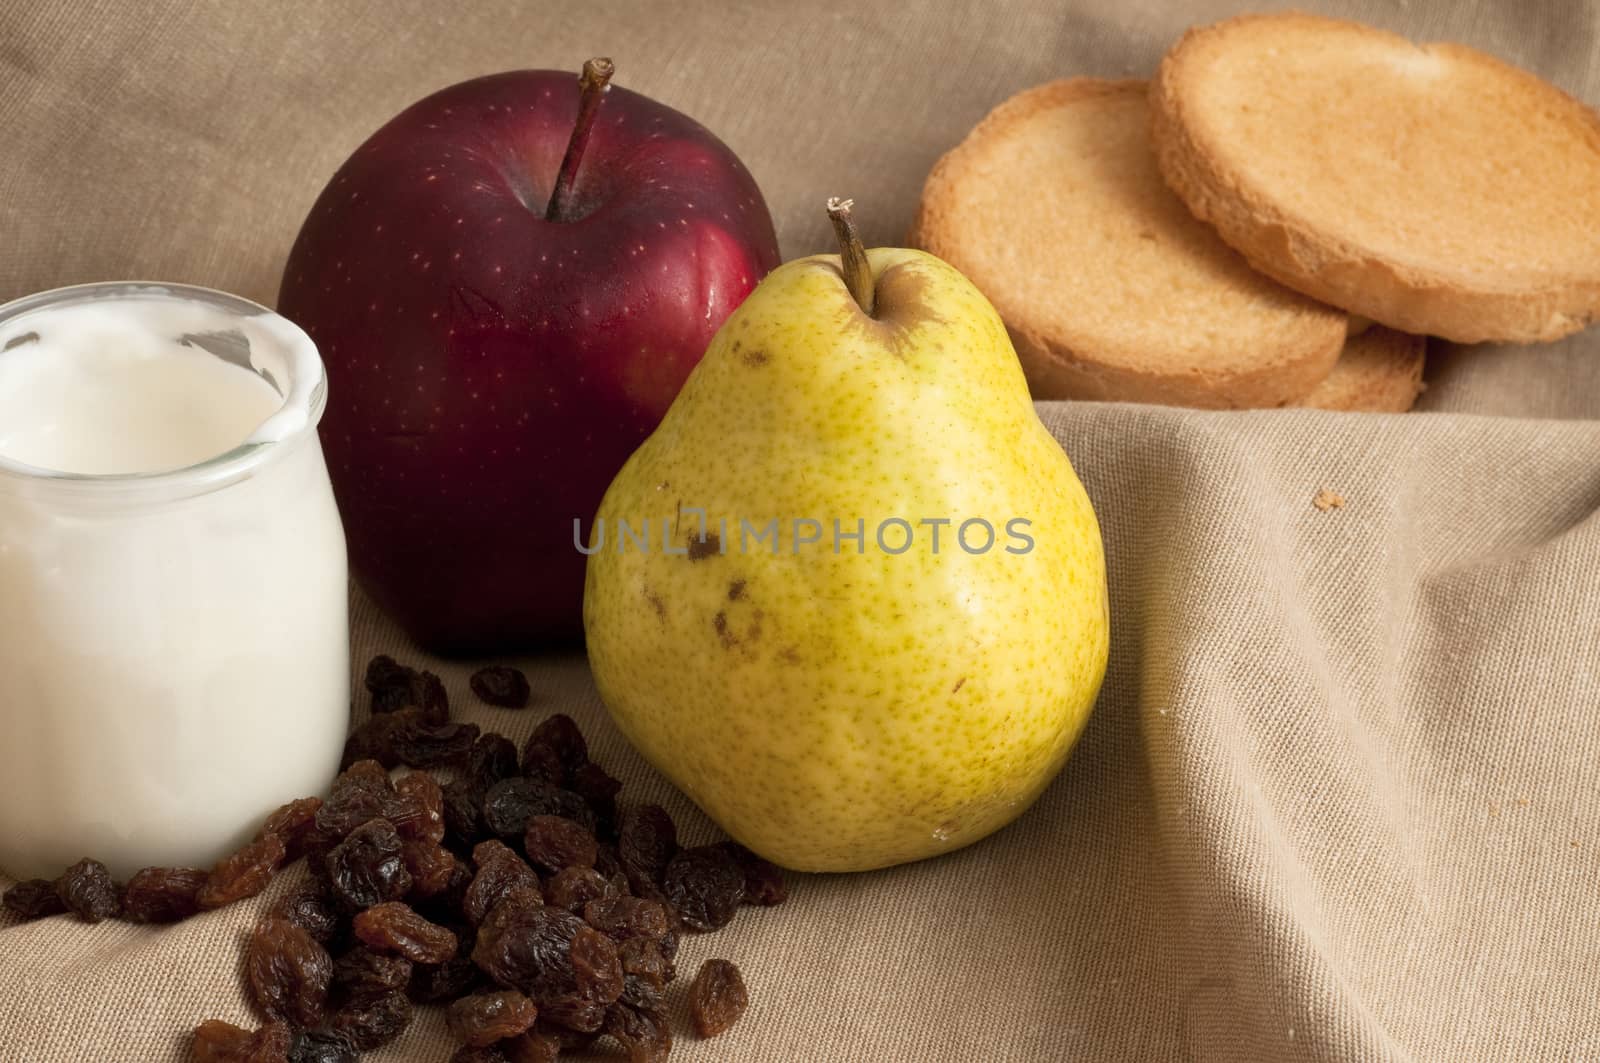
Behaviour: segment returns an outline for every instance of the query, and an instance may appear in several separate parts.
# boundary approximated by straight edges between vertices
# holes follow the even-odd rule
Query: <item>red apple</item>
[[[584,559],[574,546],[573,521],[581,518],[585,535],[610,479],[658,422],[724,319],[779,260],[773,224],[753,177],[727,147],[694,120],[644,96],[608,85],[610,62],[595,59],[580,80],[558,71],[516,71],[457,84],[418,102],[373,134],[332,177],[303,225],[285,268],[278,310],[309,331],[328,366],[329,402],[321,433],[358,580],[423,647],[443,653],[489,653],[579,637]]]

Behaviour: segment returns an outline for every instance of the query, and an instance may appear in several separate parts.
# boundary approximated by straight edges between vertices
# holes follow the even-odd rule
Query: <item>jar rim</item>
[[[269,307],[237,295],[204,286],[174,282],[128,280],[78,284],[46,290],[0,304],[0,327],[42,309],[126,298],[167,299],[204,304],[270,329],[280,346],[290,383],[279,407],[241,443],[225,452],[180,468],[122,473],[80,473],[46,468],[0,456],[0,480],[10,478],[72,486],[94,491],[156,487],[179,488],[200,492],[241,477],[316,429],[327,404],[326,370],[314,343],[304,330]]]

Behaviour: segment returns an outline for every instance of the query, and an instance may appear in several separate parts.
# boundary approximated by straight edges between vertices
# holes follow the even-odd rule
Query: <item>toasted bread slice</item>
[[[1036,87],[1003,103],[936,164],[926,183],[910,241],[960,268],[989,297],[1009,327],[1035,397],[1132,401],[1217,408],[1281,406],[1304,397],[1330,373],[1344,340],[1346,315],[1286,289],[1258,273],[1188,212],[1163,184],[1149,146],[1147,88],[1144,82],[1071,79]]]
[[[1330,375],[1296,406],[1345,411],[1406,412],[1412,407],[1421,391],[1426,349],[1426,338],[1399,332],[1380,326],[1371,326],[1348,338],[1339,359]]]
[[[1152,90],[1152,137],[1163,175],[1183,200],[1258,268],[1301,292],[1397,329],[1461,341],[1550,341],[1576,330],[1600,313],[1600,116],[1534,76],[1467,47],[1449,44],[1416,45],[1395,35],[1351,22],[1289,13],[1240,17],[1188,32],[1164,58]]]

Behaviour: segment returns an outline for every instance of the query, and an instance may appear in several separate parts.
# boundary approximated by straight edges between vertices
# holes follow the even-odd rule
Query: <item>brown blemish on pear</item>
[[[767,364],[770,359],[766,351],[756,348],[744,350],[743,340],[734,339],[729,348],[730,354],[740,357],[741,361],[748,366],[757,367]]]
[[[697,561],[719,554],[721,549],[720,539],[716,534],[707,533],[703,538],[692,536],[687,539],[687,558],[691,561]]]
[[[712,618],[712,626],[723,648],[729,650],[742,646],[748,650],[760,641],[763,631],[764,612],[760,609],[754,609],[751,613],[749,623],[742,635],[735,633],[726,610],[718,610]]]

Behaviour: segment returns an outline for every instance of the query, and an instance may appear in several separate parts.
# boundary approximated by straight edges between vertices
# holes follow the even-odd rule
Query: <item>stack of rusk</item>
[[[1342,410],[1407,411],[1420,393],[1427,335],[1465,344],[1548,342],[1578,330],[1600,313],[1600,115],[1525,71],[1462,45],[1420,45],[1364,25],[1299,14],[1243,16],[1187,33],[1165,56],[1153,83],[1076,78],[1032,88],[1001,104],[937,164],[927,180],[911,240],[965,272],[994,303],[1010,329],[1036,399],[1074,398],[1220,408],[1307,406]]]

